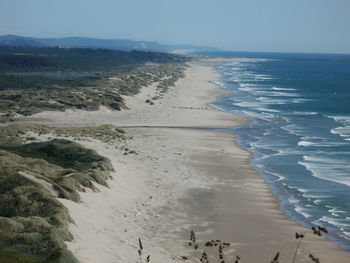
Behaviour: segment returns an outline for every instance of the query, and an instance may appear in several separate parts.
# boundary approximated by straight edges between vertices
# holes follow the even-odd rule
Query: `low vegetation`
[[[127,52],[113,50],[72,48],[40,48],[18,47],[0,47],[0,112],[7,115],[2,115],[0,121],[6,122],[15,119],[10,115],[16,113],[26,116],[47,110],[61,111],[69,109],[98,110],[101,105],[114,110],[119,110],[126,108],[122,95],[132,95],[138,93],[141,88],[157,82],[162,93],[169,87],[174,84],[176,80],[183,77],[184,65],[188,58],[172,54],[139,51]],[[14,72],[39,72],[68,73],[67,77],[31,76],[8,75]],[[90,72],[89,76],[71,77],[68,75],[80,72]]]
[[[51,127],[43,125],[31,124],[22,125],[20,124],[13,124],[9,125],[0,127],[0,144],[17,143],[25,143],[29,141],[36,140],[36,138],[30,135],[33,133],[40,135],[51,135],[61,137],[69,138],[73,138],[73,140],[77,140],[84,139],[84,140],[95,139],[102,141],[102,142],[112,144],[128,138],[125,134],[124,130],[118,128],[112,125],[93,126],[85,127]]]
[[[58,129],[35,125],[22,126],[18,125],[1,127],[0,146],[0,165],[2,169],[0,173],[0,262],[10,263],[15,262],[49,263],[54,262],[78,262],[66,248],[65,242],[73,239],[67,228],[68,224],[72,222],[67,210],[57,198],[64,198],[76,202],[80,201],[79,192],[86,191],[87,188],[96,191],[95,183],[106,186],[109,175],[113,169],[110,161],[93,150],[87,149],[75,142],[63,139],[54,139],[49,141],[24,143],[29,141],[28,134],[37,132],[46,133],[59,133],[71,136],[76,136],[85,132],[97,138],[106,138],[102,135],[105,130],[109,137],[114,134],[114,140],[120,140],[125,138],[122,131],[111,126],[94,127],[90,128]]]
[[[113,110],[119,110],[127,108],[121,95],[133,95],[138,93],[140,89],[153,83],[158,83],[160,95],[163,95],[171,85],[184,76],[183,72],[185,68],[183,64],[162,64],[160,65],[150,65],[124,73],[117,72],[105,74],[97,78],[85,77],[81,79],[76,79],[56,80],[55,78],[41,77],[5,76],[11,85],[6,84],[6,88],[1,89],[1,85],[5,85],[3,80],[0,74],[0,112],[7,114],[15,113],[27,116],[41,111],[50,110],[61,111],[69,109],[98,110],[101,105]],[[4,116],[3,120],[7,121],[12,119]]]
[[[219,239],[214,239],[206,241],[199,242],[197,241],[195,232],[191,229],[188,245],[193,248],[191,255],[181,255],[180,257],[183,261],[207,263],[212,262],[225,263],[229,262],[240,263],[241,261],[241,256],[237,254],[237,252],[232,243],[223,241]],[[295,233],[295,239],[298,240],[296,248],[291,263],[298,263],[297,256],[300,251],[302,242],[305,238],[307,234],[313,234],[318,236],[322,236],[322,233],[328,233],[327,227],[319,226],[312,226],[311,229],[313,231],[306,231],[303,233]],[[281,256],[280,252],[275,252],[275,254],[271,256],[271,263],[286,262],[281,260]],[[313,254],[308,251],[306,255],[311,262],[320,263],[320,259]],[[143,250],[143,246],[139,237],[139,246],[138,253],[140,256],[140,262],[143,263],[141,255]],[[150,255],[149,255],[146,262],[150,262]],[[305,262],[305,255],[303,261],[301,262]],[[245,260],[243,258],[242,262]]]

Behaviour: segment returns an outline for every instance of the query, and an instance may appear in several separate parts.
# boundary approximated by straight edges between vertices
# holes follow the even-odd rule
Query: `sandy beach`
[[[334,244],[291,221],[280,211],[278,203],[261,177],[249,166],[251,154],[237,146],[233,134],[210,129],[236,127],[249,120],[216,110],[207,105],[219,95],[223,94],[213,82],[220,77],[211,66],[221,60],[216,59],[191,62],[186,70],[186,77],[180,80],[165,95],[163,99],[156,100],[153,106],[144,102],[156,94],[156,85],[144,87],[140,93],[132,97],[125,97],[129,109],[118,112],[103,108],[94,112],[71,110],[63,112],[42,112],[26,118],[21,121],[58,126],[79,126],[111,124],[124,128],[130,139],[116,144],[105,144],[97,140],[79,141],[85,146],[94,149],[111,160],[115,170],[109,183],[109,188],[98,186],[100,192],[92,192],[81,193],[82,203],[76,203],[63,199],[59,199],[68,209],[75,223],[69,227],[74,237],[74,242],[67,242],[67,246],[82,263],[92,263],[139,262],[138,247],[138,238],[142,239],[144,247],[142,259],[144,263],[146,255],[151,254],[151,262],[184,262],[183,256],[189,257],[188,262],[198,262],[206,241],[219,239],[232,244],[224,250],[228,256],[226,262],[232,262],[236,254],[240,255],[243,262],[270,262],[276,253],[280,251],[280,262],[292,262],[298,242],[295,238],[295,232],[306,233],[295,262],[310,262],[309,253],[313,254],[323,262],[345,263],[350,261],[350,255],[342,251]],[[191,229],[194,229],[200,247],[197,251],[188,245]],[[206,249],[212,262],[218,258],[217,247]],[[123,155],[122,147],[134,150],[136,154]]]

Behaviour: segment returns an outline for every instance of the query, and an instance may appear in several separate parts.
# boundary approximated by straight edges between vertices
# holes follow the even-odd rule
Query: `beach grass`
[[[181,63],[167,63],[140,65],[124,70],[117,69],[106,71],[99,71],[94,73],[95,77],[69,78],[64,79],[42,76],[17,76],[0,73],[0,110],[3,114],[0,120],[2,122],[13,121],[13,115],[14,113],[26,116],[45,111],[63,111],[69,109],[79,109],[91,111],[98,110],[102,105],[112,110],[119,110],[127,108],[122,95],[134,95],[138,93],[142,87],[146,87],[154,83],[158,83],[160,93],[163,93],[180,78],[184,76],[185,63]]]
[[[37,139],[31,135],[33,134],[42,135],[49,135],[66,138],[72,138],[75,140],[79,140],[83,139],[87,140],[96,139],[108,144],[112,144],[129,138],[125,133],[125,131],[113,125],[90,126],[80,127],[57,127],[33,124],[13,124],[0,127],[0,145],[14,144],[13,143],[19,144],[26,143]]]
[[[96,191],[94,183],[106,186],[109,174],[113,169],[109,160],[101,156],[93,150],[87,149],[75,142],[62,139],[55,139],[50,141],[40,142],[33,142],[25,144],[9,143],[0,145],[0,165],[2,169],[0,176],[0,255],[10,262],[78,262],[75,258],[66,248],[65,241],[69,241],[74,238],[68,230],[68,224],[73,222],[66,208],[58,201],[57,197],[68,199],[76,202],[80,201],[79,191],[84,191],[85,187]]]

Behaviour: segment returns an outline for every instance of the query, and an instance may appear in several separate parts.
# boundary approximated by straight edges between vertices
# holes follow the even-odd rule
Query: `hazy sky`
[[[27,36],[46,37],[85,36],[103,38],[126,38],[136,40],[148,40],[171,44],[180,43],[216,46],[229,50],[254,51],[325,52],[350,53],[350,0],[122,0],[0,0],[0,34],[18,34]]]

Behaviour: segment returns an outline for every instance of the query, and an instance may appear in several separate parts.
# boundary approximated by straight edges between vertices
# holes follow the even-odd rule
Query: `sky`
[[[0,0],[0,35],[11,34],[38,37],[55,37],[76,36],[156,41],[165,44],[191,44],[220,47],[226,50],[241,51],[294,52],[329,53],[350,53],[350,0]]]

